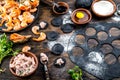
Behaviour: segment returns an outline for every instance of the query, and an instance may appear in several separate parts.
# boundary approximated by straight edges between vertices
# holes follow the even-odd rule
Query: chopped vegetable
[[[76,65],[73,69],[69,69],[68,73],[70,74],[73,80],[83,80],[82,77],[82,70],[77,66]]]
[[[17,51],[13,51],[12,47],[13,45],[13,44],[7,37],[5,33],[3,34],[1,34],[0,37],[0,65],[2,61],[6,56],[13,55],[14,56],[15,55],[19,52]]]

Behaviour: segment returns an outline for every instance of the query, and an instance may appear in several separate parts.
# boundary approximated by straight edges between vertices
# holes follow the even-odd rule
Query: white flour
[[[104,59],[104,55],[103,57],[102,53],[93,51],[91,52],[90,52],[88,56],[90,62],[91,61],[99,63],[103,63]]]
[[[63,24],[70,23],[74,23],[71,21],[71,17],[72,11],[73,10],[69,9],[68,13],[62,16],[63,20]]]
[[[116,12],[115,11],[114,16],[111,17],[111,19],[117,22],[120,21],[120,15]]]
[[[104,71],[102,67],[100,65],[89,63],[88,62],[85,66],[85,70],[87,70],[89,72],[93,73],[95,75],[100,76],[104,75]]]
[[[113,20],[118,22],[119,20],[120,22],[120,17],[116,16],[111,18],[113,19]]]
[[[47,43],[49,49],[51,50],[54,45],[58,43],[62,45],[64,48],[65,53],[66,52],[72,50],[72,49],[75,45],[71,42],[69,43],[69,39],[71,38],[71,35],[69,34],[63,34],[65,35],[60,35],[60,37],[55,41],[48,41],[48,45]],[[68,46],[68,42],[69,44],[69,48]]]
[[[94,8],[95,12],[101,15],[107,15],[111,14],[114,10],[114,7],[112,3],[108,1],[100,1],[96,2],[93,6],[93,10]]]

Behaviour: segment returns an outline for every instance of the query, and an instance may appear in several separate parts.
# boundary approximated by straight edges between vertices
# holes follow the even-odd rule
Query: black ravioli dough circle
[[[58,27],[62,25],[63,21],[64,20],[60,17],[55,17],[57,18],[52,19],[51,24],[56,27]]]
[[[62,57],[59,57],[55,59],[54,64],[55,67],[60,68],[64,67],[66,63],[66,59]],[[58,64],[56,64],[58,59],[60,59],[61,58],[64,62],[64,63],[60,65]]]
[[[50,41],[54,41],[58,39],[59,37],[59,33],[54,31],[50,31],[46,33],[47,39]]]
[[[58,43],[59,44],[55,44],[52,48],[51,50],[53,54],[59,55],[64,51],[64,47],[60,44]]]
[[[65,33],[69,33],[73,31],[74,29],[74,25],[72,24],[66,23],[68,24],[65,24],[61,26],[61,30]]]

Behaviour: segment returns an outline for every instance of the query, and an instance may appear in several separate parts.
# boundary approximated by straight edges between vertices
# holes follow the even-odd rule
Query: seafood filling
[[[35,69],[35,65],[36,67],[35,61],[33,57],[29,57],[24,54],[21,54],[17,55],[14,59],[12,63],[10,63],[10,68],[11,68],[15,71],[16,75],[21,76],[27,75],[28,74],[34,71]]]

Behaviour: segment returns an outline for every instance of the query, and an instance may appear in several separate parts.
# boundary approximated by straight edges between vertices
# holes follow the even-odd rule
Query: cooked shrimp
[[[34,41],[42,41],[46,39],[46,34],[43,32],[41,32],[39,37],[37,38],[33,38]]]
[[[27,16],[30,17],[28,18],[30,19],[26,18],[27,23],[29,23],[33,22],[33,21],[35,17],[32,15]]]
[[[0,6],[0,14],[6,13],[6,9],[2,6]]]
[[[5,3],[5,1],[1,1],[0,4],[2,7]]]
[[[7,23],[12,23],[12,17],[9,15],[5,15],[7,16],[3,18],[5,19]]]
[[[10,35],[10,40],[14,42],[15,43],[23,43],[27,41],[31,38],[31,35],[22,35],[15,33],[14,33]]]
[[[35,17],[29,12],[27,11],[23,13],[23,17],[24,21],[28,22],[26,23],[31,23],[34,19]]]
[[[19,7],[20,10],[27,10],[25,11],[30,10],[31,7],[29,6],[25,6],[24,4],[20,4]]]
[[[2,26],[5,21],[6,20],[2,19],[0,21],[0,26]]]
[[[6,31],[13,30],[19,30],[26,27],[29,23],[33,22],[34,18],[35,18],[34,15],[31,14],[37,11],[37,8],[36,8],[38,5],[39,4],[39,0],[20,0],[20,3],[17,2],[19,1],[13,0],[4,0],[0,1],[0,26],[2,26],[5,21],[5,24],[7,28],[8,29],[2,29]],[[19,21],[17,22],[13,21],[15,20],[16,17]]]
[[[11,10],[9,15],[11,15],[13,17],[17,17],[21,14],[21,10],[17,7],[13,7],[15,8],[11,8],[13,9]]]
[[[37,11],[37,8],[32,8],[34,9],[30,9],[30,13],[31,12],[33,13]]]
[[[0,16],[0,18],[1,18],[5,20],[7,20],[7,16],[6,18],[7,14],[6,13],[2,13]]]
[[[20,1],[19,9],[20,8],[22,10],[27,10],[25,11],[30,10],[31,6],[30,1],[28,0],[23,0],[25,1]]]
[[[39,34],[41,33],[37,31],[41,28],[38,26],[33,26],[32,28],[32,32],[35,34]]]
[[[16,31],[21,29],[20,20],[19,19],[15,19],[13,20],[14,26],[13,30],[15,30]]]
[[[18,18],[20,21],[23,21],[23,16],[21,15],[19,15]]]
[[[24,28],[28,25],[26,21],[22,21],[20,25],[21,25],[22,28]]]
[[[31,48],[30,46],[25,46],[22,48],[22,52],[27,52],[32,49]]]
[[[32,7],[37,7],[39,4],[39,0],[30,0],[30,5],[31,3]]]
[[[7,27],[6,29],[2,29],[2,30],[8,32],[6,31],[10,31],[14,28],[11,26]]]
[[[8,9],[15,6],[19,6],[19,4],[13,0],[6,0],[5,3],[4,8],[7,9]]]

